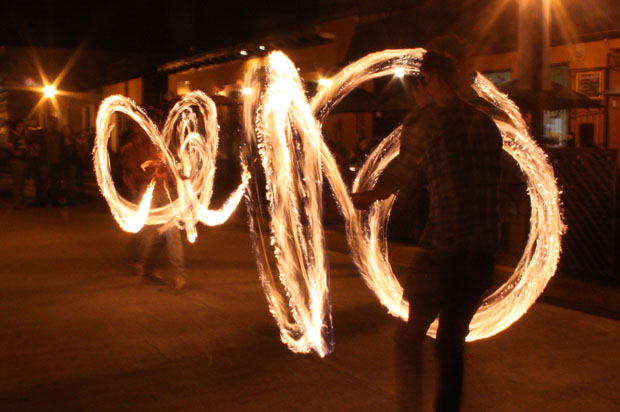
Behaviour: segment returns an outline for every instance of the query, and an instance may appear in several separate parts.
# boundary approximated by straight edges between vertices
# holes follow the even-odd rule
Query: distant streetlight
[[[45,97],[49,98],[53,98],[56,95],[57,91],[55,87],[51,85],[46,85],[42,90],[43,93]]]

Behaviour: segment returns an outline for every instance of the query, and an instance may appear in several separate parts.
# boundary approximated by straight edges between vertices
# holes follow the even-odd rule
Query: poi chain
[[[262,284],[271,312],[280,328],[282,341],[294,352],[315,352],[324,357],[334,346],[325,252],[324,229],[321,222],[323,177],[327,179],[345,221],[347,237],[352,257],[365,282],[391,314],[407,320],[409,303],[403,298],[403,290],[393,273],[387,255],[386,226],[395,196],[375,203],[367,213],[355,209],[334,158],[322,138],[321,123],[335,104],[361,83],[402,70],[407,74],[418,73],[424,49],[385,50],[369,55],[346,67],[333,77],[330,85],[320,90],[309,103],[306,99],[302,83],[294,64],[281,52],[274,52],[247,72],[243,85],[253,91],[244,97],[243,114],[245,137],[241,148],[242,182],[221,211],[208,211],[212,190],[218,136],[214,103],[202,92],[191,92],[171,111],[163,131],[164,139],[145,113],[126,97],[113,96],[102,102],[97,121],[97,134],[94,156],[98,182],[115,218],[124,230],[137,231],[144,224],[175,224],[186,229],[190,240],[195,239],[195,223],[218,224],[224,222],[237,205],[243,191],[247,190],[250,227]],[[529,309],[555,272],[560,252],[560,238],[564,230],[559,205],[559,194],[552,169],[545,154],[532,140],[518,108],[479,73],[472,86],[476,92],[503,112],[508,120],[494,119],[502,135],[504,150],[516,160],[526,177],[531,204],[530,234],[523,255],[511,277],[481,304],[470,324],[469,341],[489,337],[506,329]],[[118,196],[110,176],[107,145],[111,129],[110,118],[114,111],[124,112],[138,122],[161,152],[177,183],[178,199],[163,207],[150,208],[150,188],[139,205]],[[357,174],[350,192],[370,191],[389,162],[398,155],[401,130],[399,126],[372,152]],[[196,107],[204,119],[206,136],[198,134],[192,106]],[[262,189],[266,193],[269,221],[265,224],[259,198]],[[181,149],[174,157],[166,148],[175,135]],[[427,333],[434,338],[437,326],[436,321]],[[254,184],[247,184],[251,170]],[[265,188],[258,187],[264,176]]]
[[[186,94],[182,100],[175,105],[169,114],[161,133],[145,112],[130,99],[119,95],[111,96],[103,101],[98,111],[96,140],[93,153],[95,170],[98,183],[115,219],[124,230],[135,233],[141,229],[143,225],[169,225],[173,224],[185,229],[189,240],[193,242],[196,237],[196,223],[200,221],[211,226],[218,225],[226,221],[241,199],[250,176],[246,170],[242,174],[242,182],[219,211],[208,210],[212,194],[218,141],[216,110],[214,102],[199,90]],[[167,167],[176,185],[177,198],[163,206],[152,208],[151,203],[155,180],[151,182],[139,205],[135,204],[120,196],[114,185],[111,175],[108,148],[108,143],[113,126],[112,117],[115,112],[121,112],[132,118],[144,131],[160,154],[161,160]],[[206,136],[198,134],[198,119],[191,107],[196,107],[203,119]],[[177,153],[173,153],[169,150],[170,146],[178,147]]]

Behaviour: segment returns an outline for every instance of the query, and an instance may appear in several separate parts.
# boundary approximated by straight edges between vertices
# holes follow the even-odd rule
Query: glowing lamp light
[[[56,95],[57,91],[55,87],[51,85],[46,85],[42,90],[43,93],[45,97],[50,98],[54,97]]]
[[[405,72],[404,68],[400,67],[396,67],[394,70],[394,75],[398,78],[403,78],[405,74]]]
[[[320,78],[318,84],[322,87],[327,87],[331,85],[332,84],[332,80],[324,78]]]
[[[242,94],[248,96],[246,95],[250,95],[252,93],[252,89],[249,87],[244,87],[241,91]]]
[[[247,56],[248,54],[249,53],[245,50],[241,50],[240,53],[240,55]]]
[[[263,45],[260,45],[258,48],[260,49],[258,50],[265,51],[266,49],[267,48]]]

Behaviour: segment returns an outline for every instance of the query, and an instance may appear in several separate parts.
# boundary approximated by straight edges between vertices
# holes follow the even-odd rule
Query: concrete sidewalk
[[[243,209],[231,221],[218,228],[200,227],[197,243],[186,246],[188,288],[182,293],[144,283],[130,273],[124,261],[128,236],[119,229],[102,201],[94,201],[74,207],[37,208],[15,211],[0,198],[0,262],[0,411],[391,411],[395,409],[393,335],[399,321],[388,315],[357,275],[343,244],[328,232],[329,243],[340,242],[329,254],[331,299],[337,349],[325,358],[291,353],[279,340],[279,334],[264,298],[251,249]],[[520,411],[615,412],[620,411],[620,321],[539,301],[505,333],[468,345],[464,412]],[[426,354],[428,391],[425,400],[426,410],[431,410],[435,371],[430,339]]]

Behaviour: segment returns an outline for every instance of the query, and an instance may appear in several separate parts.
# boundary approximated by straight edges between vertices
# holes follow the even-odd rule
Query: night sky
[[[245,0],[172,0],[162,5],[155,1],[138,0],[84,1],[52,1],[0,0],[0,45],[56,47],[128,52],[142,51],[162,53],[174,58],[259,39],[270,34],[284,32],[307,27],[319,20],[358,11],[361,15],[407,9],[404,19],[408,19],[407,30],[412,32],[410,39],[429,38],[444,33],[454,33],[471,39],[476,48],[494,43],[507,43],[508,49],[514,49],[517,23],[517,0]],[[620,28],[620,0],[558,0],[552,2],[552,43],[581,42],[580,33],[611,32]]]
[[[104,1],[98,2],[83,1],[79,3],[56,1],[34,2],[23,1],[12,3],[6,0],[2,6],[2,23],[0,27],[0,44],[16,46],[32,46],[73,48],[79,46],[89,49],[121,51],[150,51],[184,53],[219,47],[245,41],[253,37],[260,37],[277,30],[293,29],[313,22],[317,17],[317,7],[314,1],[299,2],[226,0],[219,2],[206,0],[174,1],[161,6],[152,1]]]

